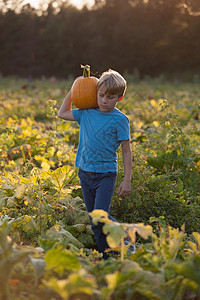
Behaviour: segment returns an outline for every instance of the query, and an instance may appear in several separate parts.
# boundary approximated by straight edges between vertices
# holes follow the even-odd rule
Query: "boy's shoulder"
[[[113,111],[114,115],[115,115],[122,119],[127,119],[129,118],[125,115],[127,114],[125,114],[121,111],[119,109],[115,108]]]
[[[113,112],[120,115],[126,116],[124,113],[117,108],[114,108]]]
[[[95,118],[95,114],[97,116],[102,116],[102,115],[107,118],[113,119],[113,117],[116,121],[119,120],[117,121],[124,120],[128,120],[128,117],[122,112],[117,108],[114,108],[114,110],[110,112],[106,112],[106,113],[99,112],[99,109],[97,108],[93,109],[89,109],[89,113],[91,113]]]
[[[99,109],[97,108],[90,108],[88,109],[76,109],[72,110],[75,111],[75,114],[82,115],[86,117],[87,116],[91,116],[89,117],[95,118],[104,115],[104,117],[109,118],[113,118],[122,120],[123,119],[127,119],[128,121],[128,117],[122,112],[118,109],[116,108],[115,107],[113,111],[106,113],[99,112]]]
[[[74,108],[73,111],[74,111],[81,114],[84,113],[88,113],[98,111],[98,108],[90,108],[84,109]]]

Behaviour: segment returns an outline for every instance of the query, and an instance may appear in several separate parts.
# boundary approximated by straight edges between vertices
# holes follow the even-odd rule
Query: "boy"
[[[102,209],[110,213],[110,205],[114,191],[117,173],[117,156],[116,152],[120,144],[122,148],[124,171],[124,179],[120,185],[118,191],[119,196],[124,197],[130,194],[131,188],[132,155],[130,145],[130,136],[129,121],[127,117],[116,108],[117,103],[122,100],[126,90],[126,81],[117,71],[109,70],[101,75],[97,85],[97,102],[99,107],[94,109],[86,109],[82,110],[78,109],[71,110],[72,99],[70,90],[62,104],[58,113],[58,117],[66,120],[77,121],[80,126],[79,144],[77,153],[75,166],[79,168],[78,174],[80,179],[84,201],[87,209],[88,213],[95,209]],[[102,231],[102,224],[95,226],[91,223],[99,251],[103,253],[103,258],[109,258],[105,251],[108,247],[105,236]],[[110,219],[116,220],[110,216]]]

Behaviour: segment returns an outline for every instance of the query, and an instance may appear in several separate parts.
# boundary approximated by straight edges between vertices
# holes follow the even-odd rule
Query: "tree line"
[[[93,74],[97,76],[106,69],[111,68],[131,74],[137,70],[141,76],[147,75],[154,76],[161,74],[180,74],[186,72],[200,73],[200,41],[199,37],[200,19],[200,0],[96,0],[92,8],[85,6],[81,9],[77,9],[67,1],[59,1],[51,0],[45,10],[39,11],[27,4],[17,8],[7,7],[7,1],[3,0],[4,6],[0,6],[0,71],[3,76],[13,75],[26,76],[55,76],[65,78],[71,75],[75,76],[80,74],[80,64],[91,64]]]

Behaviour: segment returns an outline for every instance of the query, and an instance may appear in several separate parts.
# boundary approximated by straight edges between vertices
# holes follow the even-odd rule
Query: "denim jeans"
[[[87,211],[89,213],[96,209],[101,209],[109,213],[110,211],[110,206],[115,187],[115,185],[117,174],[116,172],[99,173],[87,172],[79,169],[78,175],[80,179],[82,190],[82,192]],[[94,225],[90,217],[89,216],[92,227],[99,252],[103,253],[103,258],[108,258],[108,254],[104,252],[109,247],[106,240],[106,235],[102,232],[103,223],[99,223],[98,225]],[[117,222],[113,217],[109,215],[109,218],[114,221]]]

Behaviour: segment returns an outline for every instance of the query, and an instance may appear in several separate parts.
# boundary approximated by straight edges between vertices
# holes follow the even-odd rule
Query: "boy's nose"
[[[106,102],[107,102],[107,97],[106,96],[102,98],[104,99],[101,101]]]

